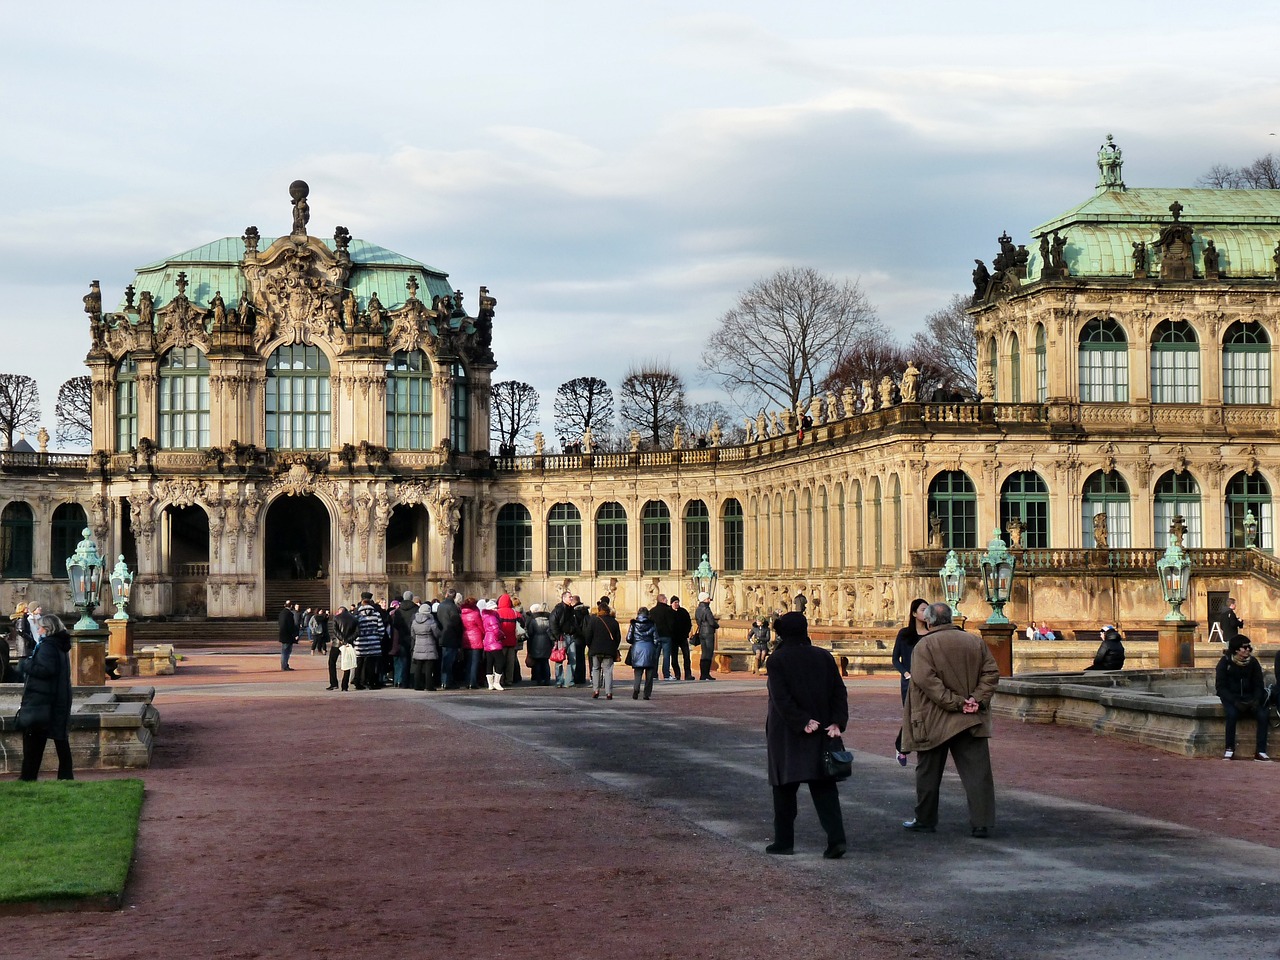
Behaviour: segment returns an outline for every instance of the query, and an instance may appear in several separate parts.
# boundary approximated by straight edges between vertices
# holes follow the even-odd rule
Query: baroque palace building
[[[1126,189],[1119,150],[1109,139],[1098,155],[1099,182],[1091,198],[1034,229],[1025,245],[1002,235],[998,256],[973,270],[980,396],[941,403],[917,396],[915,372],[811,400],[813,427],[799,434],[794,410],[757,417],[745,443],[659,450],[564,453],[490,456],[489,413],[495,299],[482,286],[472,315],[446,273],[336,229],[331,240],[310,235],[307,184],[294,182],[292,232],[272,241],[254,228],[139,268],[116,311],[104,313],[96,280],[87,298],[95,448],[89,456],[13,450],[0,455],[0,605],[27,598],[66,607],[64,561],[87,524],[105,557],[122,554],[137,573],[131,614],[239,619],[270,615],[285,595],[335,607],[361,592],[439,594],[447,583],[478,594],[519,593],[528,605],[570,589],[589,600],[608,594],[626,614],[663,592],[690,595],[692,573],[705,553],[719,576],[715,606],[729,619],[786,608],[803,591],[812,617],[833,627],[867,627],[900,619],[913,596],[937,597],[937,570],[952,548],[970,573],[966,614],[987,616],[974,588],[978,554],[998,529],[1020,560],[1011,616],[1092,630],[1107,620],[1141,632],[1165,616],[1153,565],[1177,526],[1194,563],[1191,617],[1203,622],[1229,593],[1239,598],[1254,637],[1268,633],[1275,585],[1273,489],[1280,480],[1279,406],[1272,385],[1280,320],[1280,190]]]

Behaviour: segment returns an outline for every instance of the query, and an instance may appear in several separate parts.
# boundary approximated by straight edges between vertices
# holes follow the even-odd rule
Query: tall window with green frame
[[[550,574],[577,573],[582,570],[582,526],[580,513],[574,504],[561,502],[553,506],[548,517],[547,536],[547,569]]]
[[[471,390],[466,369],[460,361],[453,361],[450,372],[452,383],[450,403],[450,438],[452,450],[462,453],[469,453],[471,445],[469,423]]]
[[[34,530],[34,515],[29,505],[21,500],[6,504],[0,516],[0,575],[7,579],[27,579],[33,576]]]
[[[1166,320],[1157,326],[1152,339],[1150,366],[1152,403],[1198,404],[1200,400],[1200,362],[1199,343],[1193,327],[1185,320]]]
[[[1129,396],[1128,345],[1124,330],[1114,318],[1093,318],[1084,325],[1079,338],[1078,365],[1081,402],[1127,402]]]
[[[78,503],[62,503],[55,509],[52,517],[50,535],[50,574],[55,579],[63,579],[67,577],[66,560],[72,556],[80,541],[83,531],[88,525],[84,509]]]
[[[726,573],[741,573],[745,565],[744,516],[741,502],[734,498],[728,498],[722,508],[723,540],[722,566]]]
[[[1227,404],[1271,404],[1270,375],[1270,339],[1262,324],[1237,322],[1227,329],[1223,339],[1222,358],[1222,380],[1223,402]]]
[[[432,420],[432,360],[421,350],[409,352],[397,351],[387,363],[386,405],[387,413],[386,435],[388,448],[392,450],[427,450],[433,446]]]
[[[1255,546],[1270,553],[1274,546],[1272,499],[1268,483],[1260,472],[1248,473],[1241,471],[1234,475],[1227,485],[1225,502],[1227,542],[1228,547],[1244,548],[1247,542],[1245,523],[1247,516],[1251,513],[1257,525]]]
[[[1018,335],[1012,334],[1010,342],[1009,362],[1011,382],[1011,392],[1008,402],[1015,403],[1023,402],[1021,382],[1021,362],[1020,341]]]
[[[670,512],[664,501],[647,501],[642,510],[641,518],[642,526],[642,573],[662,573],[669,572],[671,568],[671,523]]]
[[[1009,523],[1016,518],[1023,524],[1022,546],[1029,548],[1046,548],[1050,547],[1049,526],[1049,490],[1042,477],[1036,471],[1020,471],[1012,474],[1005,480],[1001,490],[1000,507],[1001,532],[1006,544],[1010,543]]]
[[[496,520],[495,541],[496,555],[495,560],[496,572],[500,575],[526,574],[532,572],[532,555],[533,529],[531,516],[526,507],[518,503],[507,503],[499,510]]]
[[[625,509],[619,502],[609,502],[601,505],[596,514],[596,573],[625,573],[628,568],[628,521]]]
[[[684,517],[684,539],[685,571],[690,572],[696,570],[705,554],[710,558],[710,521],[708,508],[702,500],[692,500],[686,505]]]
[[[1186,528],[1183,541],[1183,547],[1196,548],[1202,546],[1201,495],[1198,484],[1189,471],[1178,473],[1169,470],[1158,480],[1154,490],[1153,503],[1153,519],[1154,547],[1160,550],[1168,546],[1172,521],[1175,516],[1182,515]]]
[[[127,452],[136,447],[138,439],[137,366],[132,356],[127,354],[120,362],[116,371],[115,404],[115,416],[116,426],[115,447],[118,452]]]
[[[1113,470],[1109,473],[1096,471],[1087,478],[1082,490],[1082,529],[1084,533],[1084,547],[1095,547],[1098,514],[1103,516],[1107,533],[1107,545],[1111,548],[1127,549],[1132,547],[1132,530],[1130,492],[1127,483],[1119,473]]]
[[[198,347],[171,348],[163,357],[159,371],[160,409],[160,431],[159,444],[162,449],[204,449],[209,447],[210,413],[209,384],[209,364],[204,354]]]
[[[940,522],[944,549],[973,549],[977,544],[976,515],[976,489],[967,474],[962,471],[944,471],[936,476],[930,485],[928,496],[929,515],[937,517]]]
[[[1041,403],[1047,402],[1047,345],[1044,324],[1037,324],[1035,331],[1035,366],[1036,388],[1036,402]]]
[[[331,444],[331,394],[330,369],[327,357],[315,346],[297,344],[282,346],[272,353],[267,362],[265,392],[266,445],[269,449],[286,450],[327,450]]]

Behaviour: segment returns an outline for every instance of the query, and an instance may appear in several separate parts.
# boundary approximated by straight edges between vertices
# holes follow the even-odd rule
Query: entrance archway
[[[386,569],[393,596],[397,596],[406,589],[420,594],[425,588],[425,578],[429,568],[429,535],[430,521],[427,509],[419,505],[399,505],[394,508],[386,533]]]
[[[330,608],[331,519],[326,505],[315,495],[297,496],[278,497],[267,509],[263,555],[265,582],[264,596],[267,614],[274,617],[286,600],[296,601],[302,609]]]

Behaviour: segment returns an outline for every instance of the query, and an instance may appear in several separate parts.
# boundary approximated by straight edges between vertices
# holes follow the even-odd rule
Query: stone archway
[[[264,554],[265,578],[267,582],[328,580],[331,558],[330,515],[324,503],[314,495],[302,496],[281,496],[269,506],[265,520]]]
[[[208,516],[202,505],[193,504],[185,506],[170,505],[164,509],[162,525],[163,537],[163,564],[172,587],[171,614],[181,617],[204,617],[207,612],[207,584],[209,579],[210,539]]]

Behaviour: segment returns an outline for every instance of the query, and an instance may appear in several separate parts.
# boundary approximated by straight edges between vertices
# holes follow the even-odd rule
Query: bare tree
[[[658,361],[649,361],[628,370],[620,386],[620,416],[624,424],[637,430],[650,446],[661,446],[664,438],[670,435],[676,426],[682,423],[686,407],[684,380],[666,364]]]
[[[795,408],[797,403],[814,395],[822,381],[851,347],[856,336],[880,326],[874,309],[856,281],[839,282],[810,268],[792,267],[759,280],[739,296],[737,304],[719,319],[718,325],[703,349],[701,367],[719,379],[728,393],[749,409],[764,403]]]
[[[4,449],[12,449],[15,434],[21,431],[33,430],[38,427],[41,410],[37,382],[31,376],[16,374],[0,374],[0,438],[4,439]]]
[[[561,384],[557,389],[554,406],[555,428],[563,443],[580,439],[589,427],[595,442],[602,445],[608,444],[612,435],[614,421],[613,406],[614,398],[613,393],[604,380],[594,377],[579,377]]]
[[[59,442],[77,445],[92,443],[91,378],[87,376],[78,376],[63,382],[59,388],[55,409],[57,423],[56,438]]]
[[[905,346],[885,336],[862,338],[829,375],[823,386],[827,390],[840,395],[846,387],[850,387],[860,396],[862,381],[870,381],[877,399],[880,381],[887,376],[897,385],[910,362],[917,368],[917,397],[923,401],[935,400],[939,395],[970,392],[966,386],[958,380],[952,371],[937,362],[931,352],[913,343]]]
[[[1280,189],[1280,160],[1273,152],[1255,159],[1250,163],[1238,168],[1217,164],[1197,180],[1198,186],[1221,189]]]
[[[538,420],[539,394],[533,386],[525,382],[515,381],[503,381],[493,385],[491,405],[492,431],[498,443],[498,455],[514,455],[518,440],[531,440],[531,430]]]
[[[925,319],[926,331],[916,333],[910,344],[910,352],[918,366],[925,358],[941,370],[950,372],[950,389],[970,395],[977,391],[977,350],[974,318],[966,311],[970,301],[964,295],[954,295],[946,307],[932,313]]]

